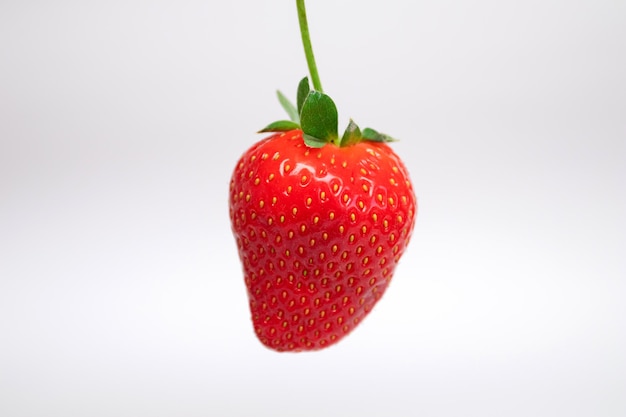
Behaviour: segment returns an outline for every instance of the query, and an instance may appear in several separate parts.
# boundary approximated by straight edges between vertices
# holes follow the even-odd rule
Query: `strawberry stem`
[[[321,92],[323,92],[316,65],[312,47],[309,33],[306,12],[304,0],[296,0],[300,28],[304,50],[313,86],[314,90]]]

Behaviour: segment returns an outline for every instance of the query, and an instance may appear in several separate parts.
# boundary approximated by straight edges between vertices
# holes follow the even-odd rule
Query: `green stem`
[[[316,65],[312,47],[309,33],[304,0],[296,0],[300,28],[304,50],[313,86],[314,90],[321,92],[323,92]]]

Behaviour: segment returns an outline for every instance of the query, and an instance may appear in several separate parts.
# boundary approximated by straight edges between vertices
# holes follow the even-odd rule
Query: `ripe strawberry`
[[[315,87],[311,91],[306,77],[299,84],[297,109],[279,92],[279,100],[291,117],[291,121],[280,121],[271,124],[261,132],[278,132],[252,146],[238,161],[230,183],[229,214],[244,273],[254,328],[259,340],[269,348],[279,351],[317,350],[332,345],[352,331],[372,309],[384,293],[412,234],[417,208],[415,196],[405,167],[400,159],[386,143],[393,139],[372,129],[360,130],[352,120],[341,139],[337,134],[337,112],[333,101],[321,91],[312,55],[307,53]],[[307,30],[303,30],[304,49],[311,48]],[[303,28],[304,4],[299,0],[298,7]]]
[[[384,293],[411,235],[415,216],[416,204],[406,168],[387,144],[364,141],[350,147],[338,147],[332,143],[318,149],[306,147],[300,129],[274,135],[258,143],[243,155],[234,172],[230,187],[230,215],[245,276],[253,322],[258,338],[268,347],[278,350],[306,350],[322,348],[339,340],[353,329],[369,312]]]

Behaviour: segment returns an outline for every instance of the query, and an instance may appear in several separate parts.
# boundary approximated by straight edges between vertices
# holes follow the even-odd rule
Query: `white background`
[[[362,325],[339,345],[317,353],[279,354],[263,348],[251,331],[245,289],[226,211],[229,176],[240,153],[262,137],[253,132],[284,115],[274,95],[277,87],[293,98],[298,80],[307,74],[293,1],[266,0],[222,1],[60,0],[55,2],[4,0],[0,3],[0,415],[9,417],[98,416],[455,416],[626,416],[626,220],[626,3],[618,0],[464,1],[346,0],[308,1],[309,22],[324,88],[337,101],[343,126],[349,117],[402,139],[393,145],[411,172],[420,206],[414,238],[385,297]]]

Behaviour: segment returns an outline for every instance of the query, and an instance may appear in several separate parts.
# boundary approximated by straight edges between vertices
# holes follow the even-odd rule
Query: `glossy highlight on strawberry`
[[[246,152],[237,163],[230,184],[229,209],[231,223],[243,269],[254,329],[259,340],[269,348],[279,351],[315,350],[332,345],[351,332],[372,309],[384,293],[411,237],[417,210],[416,200],[407,171],[400,159],[386,143],[365,140],[343,148],[331,143],[315,149],[306,145],[301,129],[294,130],[278,133],[260,141]]]

